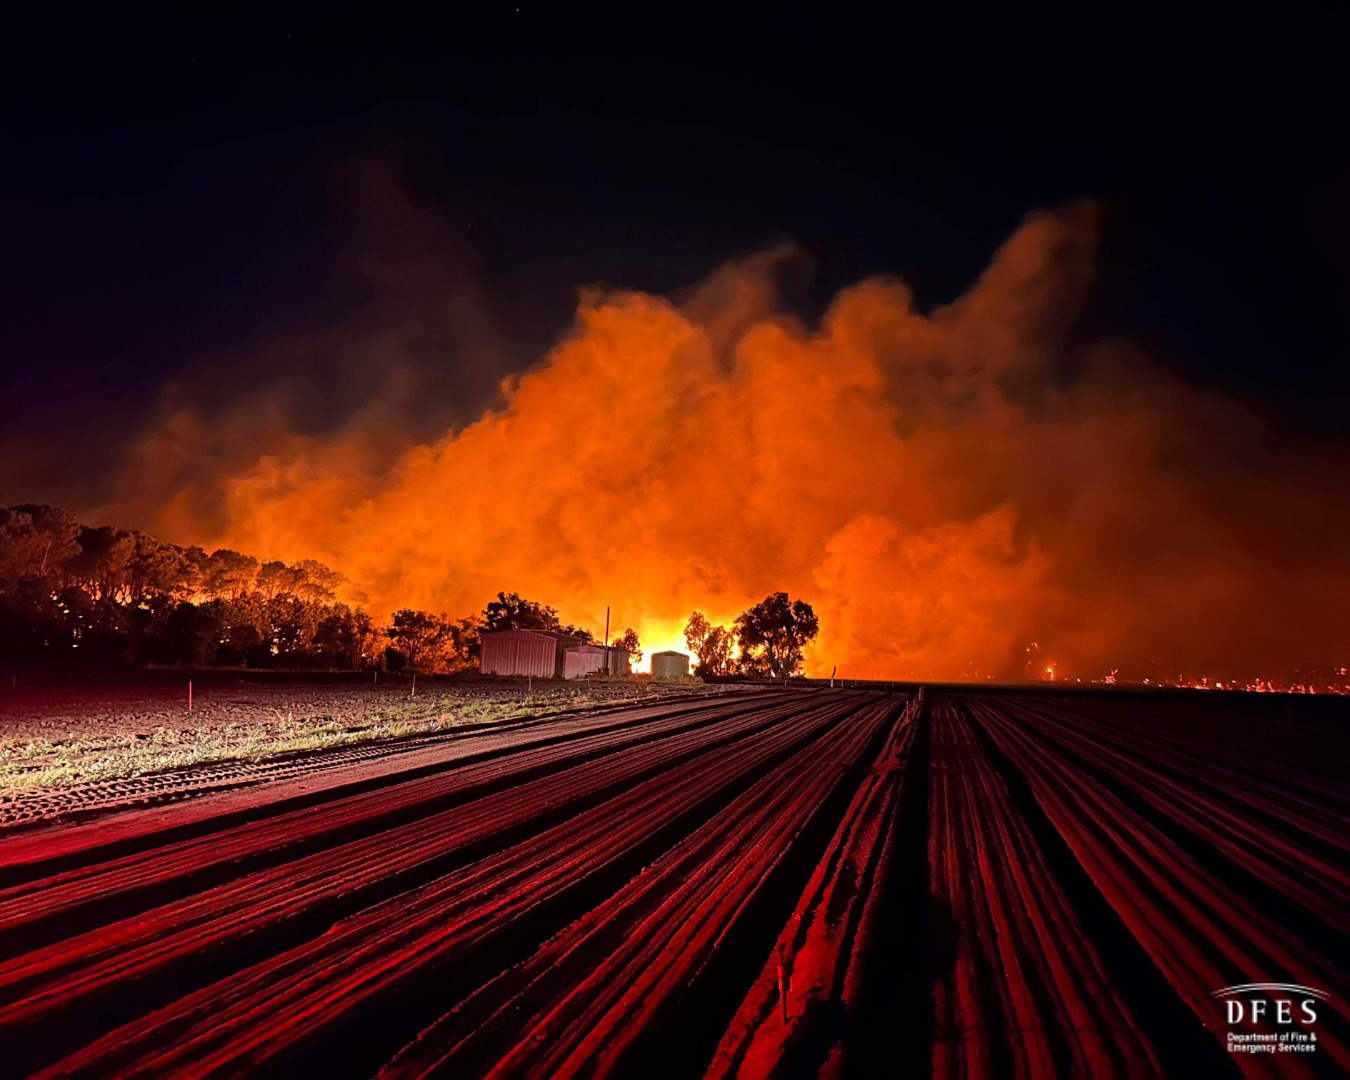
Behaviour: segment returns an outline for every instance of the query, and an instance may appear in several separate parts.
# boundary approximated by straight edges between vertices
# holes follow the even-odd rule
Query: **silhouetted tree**
[[[251,590],[260,565],[256,558],[228,549],[216,549],[207,557],[201,584],[202,591],[210,597],[223,599],[238,597]]]
[[[343,582],[342,576],[327,566],[315,560],[303,560],[293,566],[298,575],[294,591],[303,599],[322,602],[331,602],[336,600],[338,589]]]
[[[560,622],[555,608],[522,598],[518,593],[499,592],[496,599],[488,603],[483,613],[483,631],[490,632],[508,630],[531,629],[551,631],[560,631]]]
[[[141,533],[133,533],[133,547],[127,567],[126,602],[137,605],[147,603],[153,596],[166,596],[186,600],[196,590],[197,570],[182,549]]]
[[[220,616],[219,606],[214,604],[197,605],[187,602],[180,602],[174,606],[164,621],[163,627],[146,644],[145,657],[149,662],[197,666],[210,664],[215,660],[224,628]]]
[[[373,621],[367,613],[339,604],[328,609],[328,613],[318,622],[312,641],[312,647],[326,662],[325,666],[357,671],[383,661],[383,646],[376,636]]]
[[[236,655],[228,663],[235,664],[247,662],[251,665],[260,663],[271,667],[272,643],[271,619],[267,601],[258,593],[250,591],[235,595],[229,595],[217,601],[226,630],[224,641]]]
[[[40,663],[51,659],[68,657],[75,640],[76,624],[68,618],[64,608],[43,579],[32,576],[7,583],[0,595],[0,655],[11,662]]]
[[[735,627],[743,665],[763,666],[770,677],[780,678],[796,673],[801,667],[803,646],[816,637],[819,630],[818,620],[810,605],[800,600],[790,601],[787,592],[776,592],[737,617]]]
[[[623,634],[613,639],[610,643],[611,647],[619,650],[627,654],[630,664],[635,665],[641,661],[643,654],[637,633],[631,628],[627,628]]]
[[[78,537],[83,527],[73,516],[61,509],[44,505],[27,504],[8,508],[0,507],[0,581],[16,581],[22,578],[58,579],[63,575],[65,563],[79,551]]]
[[[289,592],[273,597],[266,602],[266,610],[268,638],[282,666],[317,667],[317,659],[312,653],[312,643],[319,624],[325,613],[323,605],[302,599]]]
[[[684,631],[686,644],[697,658],[695,674],[704,675],[723,676],[732,673],[733,665],[732,649],[734,644],[734,637],[729,629],[713,624],[701,613],[696,611],[691,614]]]
[[[442,644],[451,630],[444,619],[423,611],[411,609],[402,609],[394,613],[386,633],[392,644],[406,659],[407,669],[417,670],[418,663]]]
[[[485,625],[482,617],[478,615],[471,615],[450,624],[450,632],[453,648],[457,661],[456,666],[468,666],[478,661],[481,655],[481,634]]]
[[[294,593],[301,582],[302,574],[283,562],[274,560],[259,565],[252,587],[267,600],[289,593]]]
[[[594,642],[595,638],[591,631],[571,624],[561,624],[556,608],[523,598],[517,593],[499,592],[496,599],[488,603],[483,613],[480,632],[527,629],[550,631],[575,637],[584,642]]]
[[[136,551],[136,537],[133,533],[111,526],[83,528],[78,538],[79,550],[67,563],[68,570],[83,586],[96,602],[125,602],[129,596],[131,567]]]
[[[455,670],[476,660],[484,629],[542,629],[594,640],[589,630],[560,623],[555,608],[501,592],[484,613],[457,620],[409,609],[396,613],[389,628],[376,627],[366,612],[336,601],[343,578],[318,561],[266,561],[229,549],[182,548],[142,533],[110,526],[88,527],[57,507],[27,505],[0,508],[0,658],[21,663],[170,663],[355,669],[385,662],[428,670]]]
[[[713,626],[703,613],[694,610],[689,618],[684,629],[684,636],[687,646],[701,659],[704,644]]]

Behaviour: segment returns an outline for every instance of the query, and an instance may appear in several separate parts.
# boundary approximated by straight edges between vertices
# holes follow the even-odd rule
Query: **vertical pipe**
[[[610,608],[607,604],[606,613],[604,643],[605,650],[603,654],[604,670],[606,675],[614,674],[614,672],[608,645],[608,641],[610,630]]]
[[[193,708],[193,684],[191,679],[188,680],[188,711],[191,712]]]

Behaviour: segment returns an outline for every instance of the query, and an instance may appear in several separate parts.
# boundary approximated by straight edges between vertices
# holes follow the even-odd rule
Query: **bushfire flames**
[[[684,301],[619,290],[584,295],[572,330],[531,370],[503,382],[499,402],[476,420],[428,442],[405,439],[391,468],[368,448],[399,443],[398,419],[375,407],[326,437],[259,424],[266,407],[256,394],[223,415],[176,399],[142,440],[123,489],[136,494],[115,513],[177,542],[230,547],[288,561],[315,558],[341,571],[377,616],[404,605],[464,615],[504,588],[556,605],[565,620],[600,627],[607,604],[652,647],[680,644],[682,623],[695,608],[722,623],[775,589],[808,599],[820,617],[820,638],[807,650],[807,671],[860,678],[960,678],[968,669],[1022,678],[1027,640],[1044,641],[1062,678],[1166,658],[1171,670],[1278,670],[1350,656],[1350,626],[1340,615],[1350,597],[1350,519],[1343,450],[1285,440],[1253,408],[1171,377],[1128,343],[1083,341],[1080,317],[1091,279],[1096,227],[1091,206],[1029,216],[960,299],[924,313],[900,280],[869,279],[839,293],[817,327],[781,311],[773,283],[779,252],[722,267]],[[153,462],[166,453],[200,461],[189,482],[159,488]],[[227,433],[250,414],[246,450]]]

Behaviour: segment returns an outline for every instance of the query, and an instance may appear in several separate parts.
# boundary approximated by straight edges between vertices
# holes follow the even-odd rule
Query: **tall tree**
[[[130,571],[136,549],[136,535],[111,525],[97,528],[83,528],[79,536],[80,551],[68,561],[67,568],[95,600],[105,602],[126,602],[130,591]]]
[[[450,636],[455,658],[455,667],[468,666],[478,661],[481,655],[481,634],[484,628],[484,619],[476,614],[455,621],[450,626]]]
[[[790,601],[787,592],[776,592],[737,617],[735,627],[742,658],[755,666],[762,662],[771,677],[780,678],[796,673],[802,667],[802,647],[816,637],[819,630],[818,619],[810,605],[801,600]]]
[[[548,631],[574,637],[583,642],[595,642],[594,635],[588,630],[574,625],[561,623],[556,608],[523,598],[517,593],[499,592],[496,599],[488,603],[482,615],[479,633],[526,629]]]
[[[252,589],[259,566],[258,559],[229,549],[216,549],[206,558],[205,573],[201,588],[208,596],[221,599],[238,598]]]
[[[313,666],[316,659],[311,653],[313,639],[324,613],[324,607],[316,602],[304,600],[290,593],[283,593],[266,601],[267,625],[270,639],[284,666]]]
[[[733,653],[735,642],[732,632],[724,626],[713,626],[705,640],[699,664],[701,674],[721,676],[733,673],[736,663]]]
[[[635,665],[641,661],[643,654],[640,641],[636,632],[630,627],[610,642],[610,646],[626,654],[631,665]]]
[[[701,649],[712,627],[710,621],[700,611],[694,611],[689,618],[684,629],[684,636],[687,646],[697,655],[701,656]]]
[[[297,575],[294,591],[304,599],[331,602],[336,599],[338,587],[344,582],[342,576],[327,566],[315,560],[308,559],[298,562],[293,568]]]
[[[267,599],[272,599],[283,595],[294,594],[302,583],[304,578],[304,573],[278,560],[263,563],[258,569],[253,587]]]
[[[491,632],[506,630],[532,629],[551,631],[557,631],[561,628],[557,612],[553,607],[525,599],[517,593],[499,592],[496,599],[488,603],[483,613],[484,631]]]
[[[378,663],[382,656],[382,647],[375,639],[373,622],[366,612],[339,604],[330,607],[315,629],[312,645],[328,666],[350,670],[361,670],[369,665]]]
[[[450,633],[450,628],[444,619],[426,612],[413,609],[402,609],[394,613],[386,634],[393,645],[406,659],[406,668],[416,670],[419,662],[425,659],[441,645]]]
[[[74,516],[61,509],[44,505],[27,504],[8,508],[0,507],[0,579],[17,580],[24,577],[59,578],[63,576],[65,562],[79,552],[78,539],[82,526]]]
[[[137,532],[127,571],[128,581],[128,602],[141,605],[154,596],[162,596],[185,599],[195,591],[196,569],[183,550],[175,545],[164,543],[145,534]]]
[[[212,604],[198,605],[181,601],[169,613],[158,633],[146,644],[145,657],[154,662],[196,666],[211,663],[215,657],[224,628],[220,618],[220,606]]]
[[[699,675],[726,675],[731,673],[733,666],[732,652],[734,641],[733,633],[725,627],[712,624],[702,613],[694,611],[687,622],[684,633],[686,643],[697,659],[695,673]]]

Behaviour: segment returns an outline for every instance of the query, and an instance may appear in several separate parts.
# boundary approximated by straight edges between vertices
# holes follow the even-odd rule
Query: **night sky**
[[[663,293],[691,285],[724,259],[792,240],[807,256],[784,286],[792,306],[810,318],[838,288],[876,271],[900,274],[926,308],[960,295],[1027,211],[1089,196],[1102,206],[1101,245],[1092,296],[1077,332],[1090,339],[1130,337],[1189,381],[1215,384],[1266,407],[1285,431],[1345,438],[1350,391],[1350,158],[1337,50],[1349,27],[1343,14],[1280,15],[1280,23],[1218,19],[1190,25],[1142,10],[1000,23],[978,13],[896,15],[892,26],[864,5],[798,6],[735,20],[723,8],[546,8],[522,2],[428,15],[384,7],[338,16],[317,5],[250,14],[145,15],[65,13],[13,23],[3,78],[7,162],[0,172],[0,375],[4,388],[0,501],[101,505],[125,442],[150,415],[165,384],[193,373],[223,405],[254,384],[291,379],[305,403],[294,423],[316,433],[341,422],[369,390],[360,371],[331,366],[323,336],[406,316],[406,345],[436,376],[406,422],[432,430],[489,402],[502,375],[531,365],[571,320],[579,287],[599,281]],[[449,295],[460,306],[428,316]]]

